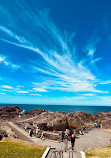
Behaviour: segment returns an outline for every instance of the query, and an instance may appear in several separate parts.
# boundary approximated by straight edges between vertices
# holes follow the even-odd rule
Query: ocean
[[[2,106],[9,106],[7,107],[12,106],[17,106],[21,109],[26,111],[24,112],[28,112],[37,108],[46,110],[55,111],[53,112],[60,111],[65,111],[66,113],[80,111],[92,114],[98,114],[98,112],[110,112],[111,110],[111,106],[88,106],[72,105],[45,105],[29,104],[0,104],[0,108]]]

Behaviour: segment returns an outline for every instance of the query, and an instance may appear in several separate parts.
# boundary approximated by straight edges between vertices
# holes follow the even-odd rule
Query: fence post
[[[53,152],[52,158],[56,158],[56,152]]]
[[[61,152],[62,154],[61,158],[63,158],[63,151]]]
[[[72,151],[72,158],[73,158],[73,149]]]

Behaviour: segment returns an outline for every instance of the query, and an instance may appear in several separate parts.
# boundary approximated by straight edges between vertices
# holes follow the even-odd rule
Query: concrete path
[[[17,131],[19,130],[13,126],[14,125],[10,123],[6,123],[7,126],[11,129],[12,129],[12,131],[16,134],[17,138],[22,140],[25,141],[33,143],[33,141],[29,139],[30,138],[26,136],[28,135],[21,134],[24,132]]]
[[[60,143],[57,141],[46,139],[44,141],[39,138],[32,137],[32,140],[34,143],[42,145],[47,146],[58,149],[58,150],[61,149],[61,144],[63,143]],[[11,122],[6,123],[10,125],[10,129],[12,126],[12,128],[16,128],[14,129],[21,133],[26,137],[29,139],[29,135],[27,131],[26,133],[26,131],[22,129],[18,126]]]
[[[110,143],[111,135],[111,133],[109,133],[102,129],[94,129],[90,131],[89,132],[84,134],[85,135],[81,135],[79,139],[76,139],[75,146],[74,158],[81,158],[80,153],[78,152],[83,151],[85,150],[85,149],[97,147],[102,146],[108,145],[106,144]],[[45,140],[44,141],[38,138],[32,137],[32,141],[37,144],[42,144],[40,145],[48,146],[52,148],[56,148],[56,150],[60,150],[64,148],[64,144],[57,141],[47,139]],[[19,132],[21,133],[28,138],[29,138],[29,134],[25,131],[13,123],[11,122],[7,123],[14,128]],[[69,154],[69,152],[64,153],[64,157],[67,158],[68,158]],[[72,143],[68,142],[68,151],[70,151],[71,144]]]
[[[82,151],[86,149],[91,148],[97,147],[104,146],[110,143],[111,135],[111,133],[109,133],[102,129],[94,129],[90,131],[89,132],[84,134],[85,135],[81,135],[79,139],[76,139],[75,148],[77,151]]]

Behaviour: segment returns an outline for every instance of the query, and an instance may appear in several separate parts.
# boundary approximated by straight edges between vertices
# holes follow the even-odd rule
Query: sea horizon
[[[41,109],[49,111],[53,111],[55,112],[59,111],[63,111],[67,113],[79,111],[92,114],[98,114],[100,112],[110,112],[111,110],[111,106],[105,105],[107,106],[99,105],[63,105],[59,104],[61,105],[51,104],[19,104],[15,103],[17,104],[11,103],[13,104],[9,103],[11,104],[5,103],[0,103],[0,107],[4,106],[8,107],[13,106],[18,106],[21,110],[25,110],[25,112],[28,112],[38,108]]]

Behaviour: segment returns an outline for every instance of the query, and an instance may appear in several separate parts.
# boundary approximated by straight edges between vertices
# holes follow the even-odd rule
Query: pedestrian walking
[[[36,131],[36,139],[38,137],[39,129],[37,126]]]
[[[76,135],[72,134],[71,137],[71,144],[72,150],[74,150],[75,140],[77,138],[78,138]]]
[[[98,124],[99,129],[101,126],[100,121]]]
[[[64,142],[65,136],[65,134],[63,130],[62,132],[62,142]]]
[[[30,141],[32,138],[33,130],[31,128],[29,131]]]
[[[68,139],[66,137],[64,140],[64,147],[65,153],[67,151],[68,147]]]

